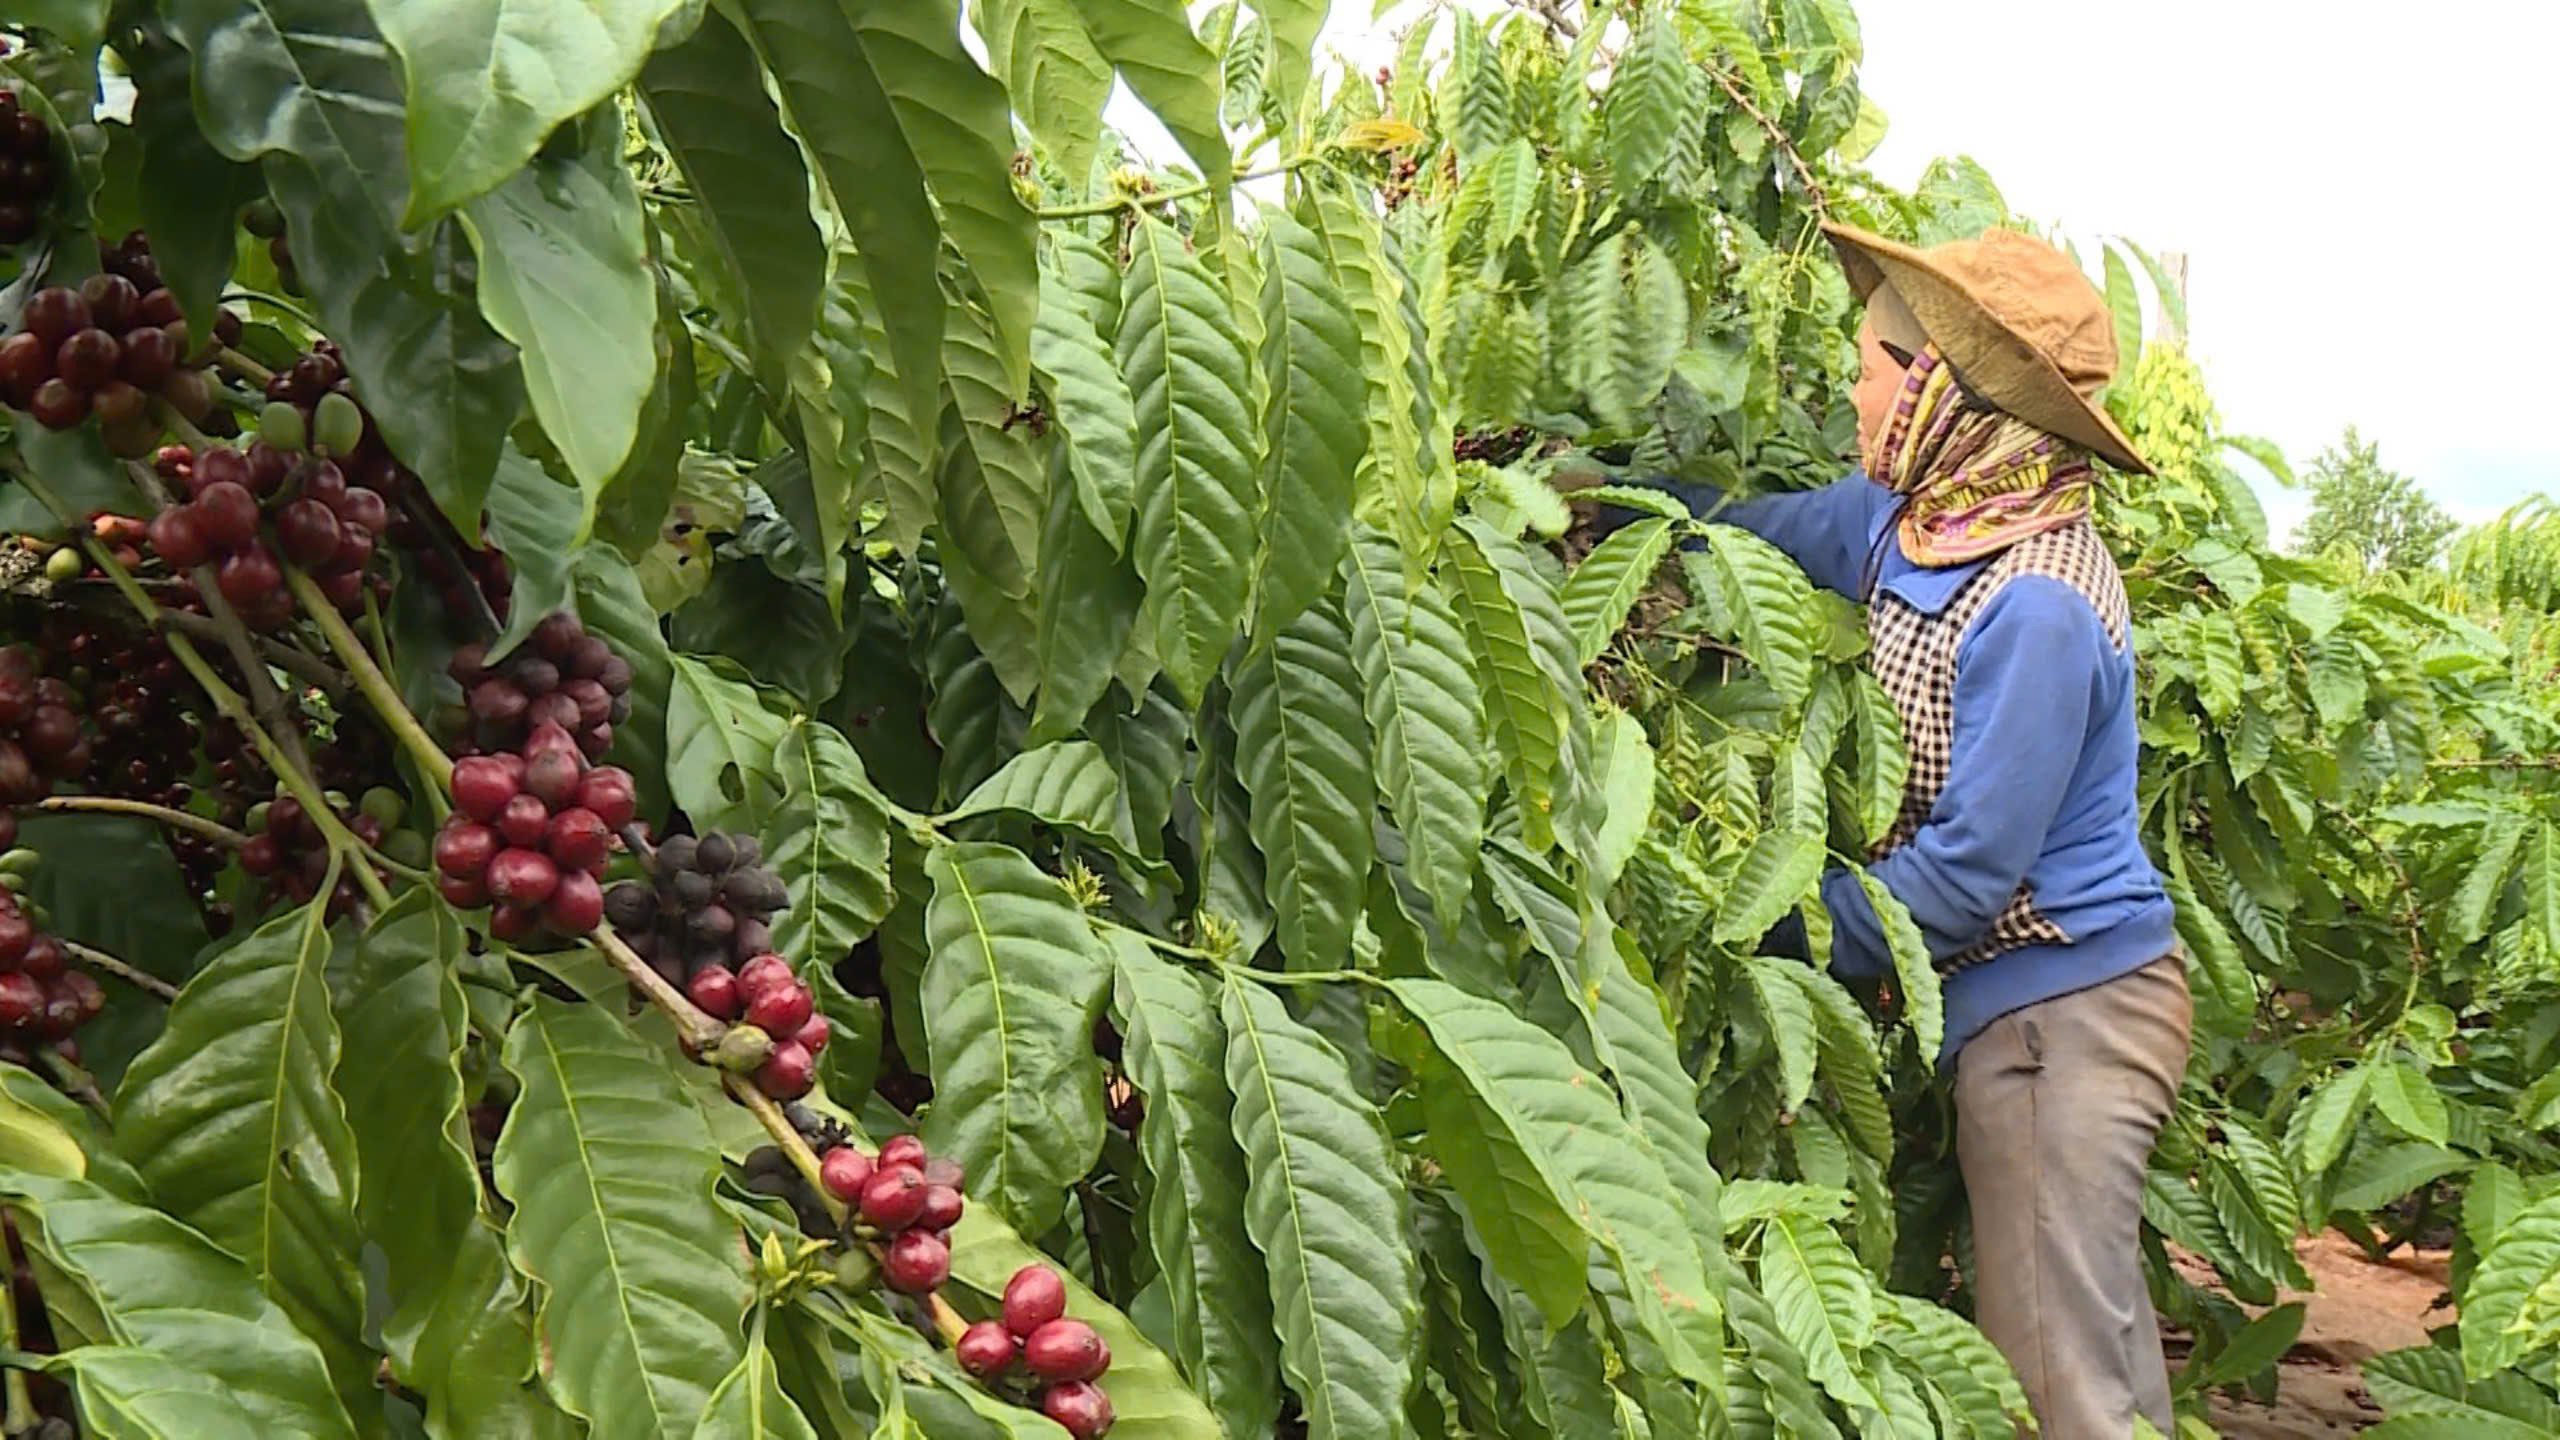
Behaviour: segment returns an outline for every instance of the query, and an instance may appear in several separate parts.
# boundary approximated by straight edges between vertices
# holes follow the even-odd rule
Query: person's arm
[[[2059,580],[2029,575],[2009,582],[1974,621],[1959,650],[1949,777],[1928,818],[1910,842],[1867,868],[1917,921],[1933,960],[1943,961],[1979,943],[2038,858],[2084,746],[2087,730],[2113,650],[2104,628],[2084,598]],[[1823,898],[1834,922],[1832,970],[1845,976],[1888,974],[1893,966],[1879,919],[1853,871],[1835,869],[1822,883]]]
[[[1811,491],[1775,494],[1726,503],[1724,493],[1714,485],[1653,478],[1634,482],[1663,491],[1681,500],[1694,515],[1746,529],[1788,554],[1818,586],[1856,597],[1862,582],[1877,519],[1892,502],[1891,493],[1855,471],[1840,481]],[[1609,511],[1603,527],[1612,529],[1636,517],[1633,512]]]

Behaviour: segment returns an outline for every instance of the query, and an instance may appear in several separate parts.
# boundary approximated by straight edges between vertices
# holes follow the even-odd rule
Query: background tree
[[[2351,423],[2337,445],[2323,451],[2310,470],[2312,509],[2296,541],[2301,553],[2318,554],[2340,544],[2354,550],[2369,571],[2414,570],[2432,564],[2445,541],[2458,529],[2457,522],[2407,475],[2382,466],[2375,443],[2362,439]]]

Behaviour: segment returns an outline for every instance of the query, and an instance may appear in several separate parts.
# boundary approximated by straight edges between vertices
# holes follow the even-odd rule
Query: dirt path
[[[2359,1366],[2375,1354],[2426,1343],[2429,1331],[2455,1319],[2451,1308],[2434,1308],[2446,1291],[2448,1255],[2442,1251],[2400,1251],[2387,1263],[2375,1264],[2343,1236],[2328,1232],[2297,1242],[2297,1253],[2315,1283],[2310,1293],[2282,1292],[2280,1300],[2306,1302],[2305,1323],[2299,1340],[2280,1365],[2278,1399],[2272,1407],[2218,1395],[2211,1400],[2211,1421],[2228,1440],[2319,1440],[2358,1432],[2383,1418],[2363,1387]],[[2173,1256],[2191,1283],[2212,1284],[2211,1268],[2190,1256]],[[2173,1369],[2183,1361],[2188,1342],[2175,1333],[2167,1339]]]

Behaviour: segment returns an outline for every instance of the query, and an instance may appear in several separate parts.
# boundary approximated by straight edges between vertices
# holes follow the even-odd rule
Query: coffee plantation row
[[[1832,480],[1850,446],[1853,301],[1813,228],[1826,215],[1925,243],[2010,218],[1988,175],[1950,161],[1901,194],[1859,168],[1881,132],[1848,0],[1480,5],[1423,15],[1373,74],[1317,54],[1319,0],[880,0],[37,0],[14,7],[0,70],[0,400],[0,1192],[16,1279],[0,1312],[6,1435],[625,1438],[2010,1436],[2025,1401],[1968,1307],[1935,979],[1917,931],[1880,890],[1899,974],[1870,995],[1754,946],[1790,910],[1824,939],[1816,881],[1892,822],[1907,760],[1855,613],[1762,543],[1629,487],[1590,492],[1644,513],[1601,539],[1546,483],[1561,466],[1777,490]],[[2303,1321],[2293,1237],[2336,1223],[2378,1250],[2450,1228],[2457,1305],[2438,1341],[2366,1367],[2393,1437],[2560,1430],[2560,830],[2553,523],[2520,512],[2416,580],[2276,554],[2240,464],[2284,470],[2272,448],[2225,431],[2179,339],[2182,297],[2138,248],[2096,256],[2125,364],[2107,402],[2161,473],[2104,498],[2141,644],[2146,835],[2174,893],[2199,1005],[2198,1047],[2144,1207],[2160,1310],[2194,1339],[2176,1379],[2185,1428],[2218,1388],[2265,1389]],[[1116,78],[1179,146],[1151,168],[1102,122]]]

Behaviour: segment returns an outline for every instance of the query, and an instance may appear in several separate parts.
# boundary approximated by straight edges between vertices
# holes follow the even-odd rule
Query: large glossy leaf
[[[1111,943],[1116,976],[1115,1007],[1124,1036],[1123,1064],[1147,1102],[1138,1138],[1146,1161],[1147,1240],[1166,1282],[1176,1354],[1231,1440],[1268,1434],[1279,1410],[1278,1360],[1264,1263],[1244,1225],[1247,1167],[1228,1122],[1232,1104],[1220,1058],[1226,1046],[1214,986],[1150,950],[1128,932],[1116,932]]]
[[[46,1367],[73,1380],[83,1421],[102,1440],[257,1440],[262,1433],[251,1415],[212,1374],[193,1368],[182,1356],[134,1346],[83,1345],[61,1354]]]
[[[1468,667],[1466,641],[1446,601],[1431,587],[1408,590],[1401,551],[1392,536],[1366,524],[1357,531],[1345,565],[1346,605],[1352,625],[1352,654],[1363,681],[1381,792],[1407,843],[1408,865],[1433,900],[1446,930],[1472,892],[1486,786],[1477,680]]]
[[[1238,739],[1237,770],[1251,798],[1247,821],[1262,856],[1281,949],[1297,969],[1336,969],[1350,952],[1352,933],[1372,861],[1372,834],[1377,801],[1361,678],[1351,659],[1351,630],[1338,604],[1327,598],[1303,609],[1267,647],[1250,656],[1234,678],[1232,713]]]
[[[2525,1354],[2536,1327],[2525,1319],[2527,1308],[2560,1271],[2560,1195],[2543,1197],[2515,1216],[2483,1250],[2462,1296],[2461,1350],[2465,1371],[2475,1381],[2513,1364]]]
[[[1133,475],[1138,447],[1134,401],[1111,350],[1072,291],[1053,277],[1044,275],[1041,307],[1032,342],[1032,358],[1060,426],[1068,433],[1068,461],[1083,514],[1117,554],[1125,543],[1134,504]]]
[[[1633,935],[1611,926],[1602,942],[1587,938],[1578,953],[1579,989],[1587,993],[1591,1041],[1600,1063],[1616,1084],[1624,1111],[1663,1168],[1690,1221],[1690,1233],[1706,1265],[1709,1286],[1716,1284],[1723,1233],[1719,1202],[1722,1180],[1708,1159],[1709,1129],[1699,1110],[1696,1080],[1682,1063],[1658,993],[1638,975],[1642,957]]]
[[[331,948],[320,906],[285,911],[205,967],[182,990],[160,1039],[136,1058],[118,1092],[116,1146],[134,1161],[160,1206],[245,1262],[267,1294],[323,1349],[341,1393],[353,1409],[371,1387],[363,1341],[364,1293],[358,1274],[355,1137],[330,1082],[342,1039],[330,1010],[326,974]]]
[[[1219,188],[1228,182],[1232,160],[1220,124],[1220,60],[1192,31],[1182,0],[1078,0],[1070,7],[1080,16],[1099,52],[1117,69],[1123,82],[1162,120],[1204,178]]]
[[[827,257],[810,209],[809,181],[798,149],[784,131],[750,46],[727,19],[712,13],[684,43],[657,52],[640,73],[638,88],[661,140],[683,174],[728,273],[731,289],[744,300],[744,321],[756,348],[758,374],[770,385],[780,385],[785,364],[810,334],[826,279]]]
[[[1263,471],[1253,629],[1257,642],[1270,638],[1330,587],[1348,540],[1355,472],[1367,445],[1367,387],[1361,364],[1357,319],[1320,238],[1285,211],[1271,211],[1261,237],[1261,365],[1267,393],[1262,414]]]
[[[575,542],[584,541],[597,496],[628,456],[657,376],[652,338],[657,312],[638,193],[622,158],[623,131],[610,113],[584,125],[586,139],[571,153],[541,156],[463,209],[462,220],[479,260],[479,305],[493,329],[520,348],[525,386],[534,412],[588,499]]]
[[[1034,744],[1058,740],[1082,730],[1107,691],[1137,629],[1144,603],[1144,587],[1132,562],[1094,523],[1081,500],[1081,488],[1067,471],[1065,456],[1052,451],[1047,516],[1041,539],[1036,635],[1041,687],[1028,737]]]
[[[690,656],[672,656],[667,721],[667,767],[676,800],[697,825],[758,833],[781,799],[772,759],[785,733],[785,722],[764,706],[753,687],[727,670]]]
[[[1132,389],[1140,438],[1135,485],[1135,553],[1155,618],[1155,639],[1165,674],[1188,704],[1196,708],[1244,613],[1256,542],[1253,519],[1258,488],[1247,354],[1224,290],[1172,232],[1150,220],[1133,232],[1116,353]]]
[[[521,1087],[494,1156],[495,1181],[515,1207],[508,1228],[510,1250],[545,1292],[539,1319],[547,1377],[565,1404],[588,1419],[595,1435],[690,1437],[711,1396],[744,1351],[738,1327],[750,1294],[743,1253],[711,1193],[720,1153],[708,1127],[663,1060],[602,1008],[538,996],[508,1035],[505,1060]]]
[[[407,102],[407,147],[412,183],[405,222],[414,227],[501,185],[530,159],[552,129],[597,105],[631,80],[648,56],[660,25],[684,0],[365,0],[384,36],[402,56]]]
[[[1678,28],[1667,11],[1647,15],[1619,58],[1605,95],[1604,114],[1613,182],[1624,191],[1632,191],[1654,177],[1670,155],[1683,125],[1689,123],[1698,102],[1694,92],[1701,79],[1683,47]]]
[[[521,1284],[503,1257],[499,1232],[483,1218],[479,1173],[464,1112],[465,1092],[458,1062],[471,1035],[458,973],[466,940],[457,917],[421,886],[403,896],[343,952],[335,978],[346,1057],[335,1076],[353,1131],[360,1177],[358,1214],[367,1239],[381,1251],[390,1304],[381,1329],[396,1374],[428,1400],[431,1429],[442,1435],[469,1435],[502,1423],[533,1400],[522,1388],[533,1372],[534,1353]]]
[[[1713,933],[1718,944],[1754,944],[1778,919],[1805,897],[1819,878],[1824,857],[1823,836],[1802,830],[1769,829],[1754,839],[1717,916]]]
[[[1571,718],[1571,694],[1541,667],[1530,619],[1505,583],[1495,556],[1510,543],[1486,530],[1461,525],[1442,549],[1451,606],[1460,622],[1485,691],[1484,704],[1490,734],[1500,754],[1532,844],[1542,848],[1550,842],[1559,763]]]
[[[387,234],[405,207],[408,184],[402,127],[403,96],[396,62],[366,6],[330,0],[170,0],[162,12],[194,60],[198,114],[206,140],[235,161],[254,161],[271,154],[297,157],[322,177],[334,200],[351,201],[368,213],[352,227]],[[293,246],[298,266],[310,263],[298,233]]]
[[[1053,827],[1075,831],[1133,861],[1140,859],[1131,811],[1118,776],[1100,746],[1089,740],[1071,740],[1042,745],[1015,755],[979,784],[943,818],[952,821],[1007,810],[1034,817]]]
[[[1762,1231],[1759,1281],[1779,1328],[1806,1360],[1812,1378],[1843,1404],[1875,1406],[1876,1394],[1856,1364],[1856,1356],[1873,1340],[1875,1314],[1867,1277],[1836,1232],[1827,1225],[1781,1214],[1768,1221]]]
[[[221,154],[197,126],[186,53],[173,44],[157,44],[122,51],[131,66],[135,93],[132,123],[142,147],[137,195],[142,225],[163,278],[178,299],[190,334],[211,334],[213,312],[236,261],[236,216],[240,206],[263,190],[257,170]]]
[[[1810,692],[1813,678],[1812,659],[1815,641],[1811,618],[1817,611],[1810,585],[1792,562],[1767,542],[1727,525],[1707,528],[1708,549],[1687,555],[1694,586],[1700,578],[1717,593],[1730,626],[1730,637],[1737,640],[1783,698],[1800,703]]]
[[[990,68],[1002,82],[1012,106],[1071,183],[1080,187],[1091,169],[1102,127],[1101,112],[1112,87],[1113,73],[1082,25],[1070,0],[984,0],[968,7],[988,54]]]
[[[1647,516],[1612,532],[1575,567],[1561,589],[1560,600],[1574,635],[1579,662],[1588,666],[1606,650],[1676,537],[1671,519]]]
[[[0,1173],[0,1190],[37,1223],[21,1231],[33,1251],[78,1287],[109,1342],[186,1359],[212,1378],[257,1424],[259,1434],[353,1440],[356,1433],[315,1343],[263,1294],[255,1277],[196,1232],[158,1211],[120,1199],[91,1181],[49,1178],[11,1169]]]
[[[666,805],[667,718],[672,664],[659,619],[631,565],[608,547],[592,545],[578,552],[571,570],[578,614],[588,631],[607,640],[633,670],[630,715],[615,726],[611,759],[633,773],[638,790],[640,815],[657,816]]]
[[[925,168],[900,131],[897,107],[847,6],[852,2],[867,15],[888,7],[873,0],[720,0],[720,8],[747,38],[767,69],[784,114],[816,162],[821,180],[851,235],[885,342],[884,374],[894,379],[914,431],[930,437],[940,410],[940,353],[945,325],[945,300],[937,270],[942,229],[927,192]],[[984,138],[964,145],[962,155],[981,152]],[[935,3],[915,7],[928,13],[944,9]],[[1003,134],[1001,119],[988,134]]]
[[[782,791],[766,834],[767,866],[784,878],[790,902],[773,923],[772,947],[803,973],[834,965],[877,926],[890,907],[888,816],[884,799],[870,782],[858,754],[840,731],[823,722],[796,717],[787,727],[771,761]]]
[[[820,326],[828,335],[827,346],[858,350],[866,360],[864,441],[886,511],[884,531],[901,551],[912,555],[935,509],[934,479],[940,408],[931,370],[925,376],[926,395],[918,397],[904,368],[908,357],[893,348],[885,312],[873,296],[867,268],[853,257],[839,254],[821,310]]]
[[[1061,882],[1006,845],[960,843],[934,847],[925,860],[933,894],[925,916],[929,954],[920,991],[934,1063],[935,1101],[921,1132],[930,1150],[965,1164],[970,1194],[1031,1234],[1044,1232],[1060,1214],[1064,1189],[1091,1169],[1103,1141],[1102,1079],[1091,1031],[1110,982],[1110,963]]]
[[[1533,1173],[1558,1213],[1574,1218],[1618,1270],[1634,1312],[1677,1371],[1699,1384],[1720,1377],[1720,1325],[1690,1223],[1660,1162],[1613,1102],[1607,1086],[1580,1066],[1562,1040],[1499,1005],[1435,980],[1393,981],[1396,996],[1423,1026],[1455,1082],[1473,1093],[1483,1116],[1483,1143],[1496,1148],[1510,1174]],[[1469,1206],[1482,1226],[1494,1193],[1479,1191]],[[1495,1233],[1486,1231],[1490,1260],[1511,1275]]]
[[[1418,1272],[1405,1233],[1405,1195],[1376,1112],[1356,1091],[1340,1053],[1290,1016],[1281,1002],[1256,983],[1229,977],[1221,999],[1234,1133],[1247,1161],[1246,1227],[1267,1260],[1282,1364],[1314,1440],[1404,1440],[1411,1432],[1402,1400],[1412,1382],[1419,1321]]]
[[[2326,1078],[2302,1097],[2289,1120],[2287,1139],[2299,1158],[2304,1175],[2315,1177],[2329,1169],[2344,1152],[2369,1101],[2367,1067],[2353,1064]]]
[[[1950,1312],[1908,1296],[1879,1295],[1877,1343],[1917,1364],[1980,1436],[2008,1434],[2013,1423],[2029,1418],[2029,1406],[2009,1364],[1978,1330]]]
[[[2392,1125],[2413,1138],[2439,1145],[2448,1143],[2448,1117],[2444,1098],[2424,1074],[2403,1059],[2384,1059],[2359,1068],[2369,1079],[2369,1087],[2374,1106]]]

